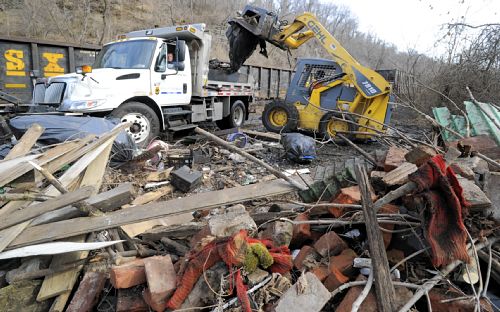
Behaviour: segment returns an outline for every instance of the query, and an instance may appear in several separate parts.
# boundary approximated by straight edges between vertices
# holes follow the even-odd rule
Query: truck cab
[[[111,115],[123,121],[132,122],[132,126],[127,130],[137,143],[144,146],[164,131],[172,132],[194,128],[199,121],[215,121],[222,128],[241,126],[248,116],[248,107],[253,98],[254,83],[250,77],[237,74],[228,74],[223,69],[209,69],[209,56],[212,36],[206,31],[204,23],[151,29],[136,31],[120,36],[118,40],[106,44],[99,53],[92,67],[84,66],[75,73],[52,77],[45,83],[36,85],[34,91],[34,101],[40,105],[50,106],[60,112],[80,113],[101,116]],[[209,80],[210,75],[221,80]]]

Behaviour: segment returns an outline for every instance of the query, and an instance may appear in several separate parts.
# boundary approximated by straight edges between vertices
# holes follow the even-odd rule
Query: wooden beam
[[[4,160],[14,159],[18,157],[23,156],[29,153],[36,142],[43,132],[44,128],[38,124],[32,124],[28,130],[24,134],[18,142],[10,151]]]
[[[372,263],[372,267],[374,279],[375,289],[377,296],[377,302],[378,310],[382,312],[391,312],[395,311],[396,305],[395,290],[390,277],[389,269],[389,265],[380,227],[378,223],[376,214],[370,194],[369,179],[365,169],[359,163],[355,168],[356,177],[361,193],[363,212],[365,220],[370,256]]]
[[[73,192],[70,192],[38,204],[33,205],[26,209],[20,210],[8,215],[0,224],[0,229],[4,229],[16,224],[26,221],[39,216],[44,213],[50,211],[55,210],[80,201],[86,199],[90,197],[94,191],[94,187],[90,186],[86,186],[88,187],[81,188]]]
[[[174,199],[167,201],[157,202],[135,207],[132,209],[120,210],[109,213],[104,216],[79,218],[41,225],[31,227],[27,229],[13,241],[9,247],[10,249],[31,244],[45,242],[86,233],[102,230],[136,222],[149,220],[162,217],[190,212],[201,209],[209,209],[242,202],[253,199],[262,198],[293,192],[297,189],[281,179],[216,191],[196,194],[188,197]]]

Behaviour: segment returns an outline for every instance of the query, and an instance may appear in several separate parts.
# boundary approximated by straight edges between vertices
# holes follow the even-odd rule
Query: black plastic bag
[[[287,158],[295,162],[300,163],[308,163],[316,158],[315,141],[310,137],[303,135],[299,133],[286,133],[282,135],[282,144],[284,148]]]
[[[17,138],[21,137],[29,128],[32,124],[36,123],[41,125],[45,130],[36,143],[47,145],[54,144],[76,139],[82,138],[90,134],[100,135],[111,130],[119,123],[119,119],[112,119],[84,116],[46,115],[37,115],[26,115],[20,116],[10,119],[9,124],[12,130]],[[132,138],[123,130],[115,140],[112,147],[110,165],[111,167],[115,168],[132,159],[136,150],[138,149]]]

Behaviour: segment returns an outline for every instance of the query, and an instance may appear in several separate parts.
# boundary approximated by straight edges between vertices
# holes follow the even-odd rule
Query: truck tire
[[[139,147],[146,147],[153,139],[159,135],[161,128],[159,118],[152,108],[145,104],[140,102],[126,102],[120,106],[111,113],[112,116],[118,118],[122,122],[132,122],[131,127],[126,129],[126,131],[133,139]]]
[[[319,128],[319,133],[322,138],[326,140],[333,139],[335,138],[336,131],[356,131],[357,126],[350,122],[354,121],[351,116],[347,115],[344,118],[348,121],[342,121],[331,117],[342,118],[342,115],[337,113],[330,112],[323,115],[320,121]],[[346,138],[351,139],[355,136],[352,134],[344,134]]]
[[[220,129],[229,129],[239,127],[243,125],[245,121],[247,112],[246,111],[246,107],[244,103],[240,100],[235,100],[237,101],[233,102],[230,108],[230,114],[222,119],[215,122]]]
[[[265,128],[269,131],[277,133],[285,132],[292,132],[296,130],[298,125],[299,114],[297,108],[292,104],[287,104],[282,101],[277,100],[267,103],[262,114],[262,122]]]

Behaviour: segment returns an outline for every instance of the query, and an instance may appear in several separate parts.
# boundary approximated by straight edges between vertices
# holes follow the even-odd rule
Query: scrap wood
[[[64,253],[76,251],[93,250],[102,248],[107,247],[121,242],[124,240],[117,240],[119,241],[96,242],[87,242],[83,243],[77,242],[56,242],[33,245],[7,251],[0,252],[0,259],[8,259],[12,258],[33,256],[40,255],[51,255]]]
[[[9,246],[9,248],[15,248],[31,244],[45,242],[86,233],[112,228],[123,225],[168,216],[175,215],[202,209],[208,209],[242,202],[253,199],[262,198],[266,198],[271,196],[289,193],[297,189],[280,179],[271,181],[204,193],[195,194],[188,197],[172,199],[168,201],[152,203],[135,207],[124,211],[120,210],[108,213],[104,216],[78,218],[30,227],[17,237]]]
[[[21,210],[16,211],[6,216],[0,224],[0,230],[34,218],[43,214],[43,213],[58,209],[64,207],[68,205],[74,204],[90,197],[94,191],[94,187],[90,186],[81,188],[73,192],[70,192],[43,202],[29,206],[29,208]]]
[[[15,159],[15,158],[26,155],[29,152],[43,132],[44,128],[38,124],[33,124],[24,134],[20,139],[16,145],[15,145],[4,159],[5,160]]]
[[[426,294],[436,285],[444,278],[464,262],[460,260],[455,260],[443,268],[440,272],[420,286],[413,296],[398,312],[406,312],[410,310],[413,306],[422,296]],[[499,241],[500,237],[491,237],[467,250],[468,256],[473,258],[474,254],[474,250],[478,251],[491,244],[493,244]]]
[[[380,226],[377,220],[375,210],[374,210],[370,194],[369,179],[365,169],[359,163],[355,168],[356,178],[361,192],[363,212],[365,219],[369,250],[372,261],[372,268],[376,293],[378,298],[377,302],[378,310],[384,312],[393,312],[396,306],[395,290],[390,277],[389,266],[381,231],[379,230]]]
[[[52,196],[48,196],[36,193],[3,193],[5,194],[0,194],[0,201],[37,201],[41,202],[46,201],[53,198]]]
[[[252,161],[265,168],[270,172],[276,176],[276,177],[281,178],[300,190],[307,190],[308,188],[287,176],[278,170],[277,170],[263,161],[238,148],[235,146],[230,144],[216,136],[198,127],[194,131],[204,136],[220,145]]]

